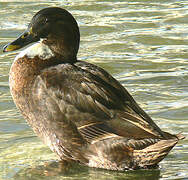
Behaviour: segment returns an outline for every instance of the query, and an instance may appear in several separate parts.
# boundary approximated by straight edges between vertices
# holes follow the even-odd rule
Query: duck
[[[98,66],[84,61],[78,60],[77,56],[80,40],[80,34],[78,25],[74,17],[65,9],[58,7],[49,7],[41,10],[34,15],[26,30],[15,40],[4,46],[3,52],[7,52],[14,51],[26,46],[28,47],[20,52],[15,58],[10,69],[9,80],[10,90],[15,104],[27,122],[39,138],[59,157],[60,161],[66,164],[73,162],[90,167],[103,169],[120,171],[156,168],[159,162],[165,158],[170,151],[180,140],[185,137],[181,134],[173,135],[167,132],[161,130],[148,114],[141,108],[129,93],[119,82],[106,71]]]

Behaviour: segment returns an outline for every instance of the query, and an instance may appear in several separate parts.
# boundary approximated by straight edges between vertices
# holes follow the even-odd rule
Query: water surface
[[[124,0],[120,1],[112,0],[101,1],[91,0],[58,0],[39,1],[29,0],[25,1],[17,0],[8,1],[0,0],[0,49],[7,43],[13,40],[25,29],[31,18],[36,12],[45,7],[56,6],[65,8],[71,12],[77,20],[79,24],[81,33],[81,47],[78,55],[79,59],[93,63],[107,70],[125,86],[138,102],[163,130],[175,134],[181,132],[187,137],[188,131],[188,40],[188,1],[182,0]],[[13,102],[9,91],[8,80],[8,73],[12,62],[17,52],[4,53],[0,52],[0,179],[70,179],[89,179],[93,180],[98,179],[149,179],[188,179],[188,140],[182,140],[160,164],[160,168],[156,170],[121,172],[105,171],[82,167],[71,168],[70,172],[59,172],[58,169],[57,157],[38,139],[17,110]]]

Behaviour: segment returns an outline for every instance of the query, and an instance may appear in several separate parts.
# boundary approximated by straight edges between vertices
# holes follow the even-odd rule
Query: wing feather
[[[114,136],[134,137],[134,132],[138,132],[134,138],[141,139],[143,134],[148,138],[155,136],[159,138],[163,137],[163,133],[147,114],[141,109],[132,97],[121,84],[117,81],[104,70],[94,65],[80,61],[73,65],[69,64],[62,64],[52,68],[45,69],[40,76],[40,78],[46,86],[46,90],[50,96],[54,99],[66,117],[69,119],[77,126],[78,130],[87,141],[91,143]]]

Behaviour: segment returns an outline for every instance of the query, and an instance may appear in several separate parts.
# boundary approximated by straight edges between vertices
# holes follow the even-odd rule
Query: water
[[[15,0],[10,1],[0,0],[0,49],[7,43],[13,40],[19,34],[23,31],[33,15],[39,10],[45,7],[52,6],[64,7],[72,13],[78,21],[81,32],[81,45],[78,58],[98,65],[108,71],[124,85],[140,104],[152,117],[159,126],[164,130],[174,134],[181,132],[187,137],[188,131],[188,43],[188,1],[184,0],[124,0],[120,1],[110,0],[103,1],[89,0],[85,1],[81,0],[50,0],[46,1],[42,0],[38,1],[30,0],[27,1]],[[103,171],[84,167],[75,167],[67,172],[59,172],[57,166],[56,155],[49,150],[35,135],[17,110],[13,102],[9,91],[8,80],[8,74],[10,66],[17,52],[5,53],[0,52],[0,179],[40,179],[109,179],[107,180],[134,179],[188,179],[188,139],[182,140],[160,164],[159,170],[136,171],[124,172]]]

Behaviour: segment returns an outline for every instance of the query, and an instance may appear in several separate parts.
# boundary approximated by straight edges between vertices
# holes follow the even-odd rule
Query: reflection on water
[[[71,168],[67,169],[63,169],[58,162],[49,162],[44,165],[35,167],[36,168],[30,168],[24,169],[17,173],[14,177],[15,179],[24,180],[29,180],[31,176],[33,180],[37,179],[36,180],[44,178],[50,180],[53,176],[53,179],[70,179],[74,180],[81,179],[94,179],[107,180],[105,179],[111,180],[115,179],[124,180],[136,180],[140,179],[145,180],[158,180],[160,176],[160,170],[141,170],[135,171],[119,172],[103,170],[99,169],[95,169],[82,166],[74,165]]]
[[[80,25],[81,35],[81,45],[79,53],[79,59],[88,61],[96,64],[102,67],[108,71],[122,83],[131,93],[139,103],[153,118],[156,122],[163,130],[175,133],[183,132],[186,137],[188,133],[188,60],[188,38],[187,34],[188,30],[188,2],[181,0],[169,0],[165,1],[159,0],[125,0],[119,1],[111,0],[107,1],[95,0],[81,1],[83,0],[62,1],[54,0],[26,1],[16,0],[11,2],[0,0],[0,49],[7,43],[13,40],[26,26],[29,22],[32,16],[39,10],[45,7],[52,6],[64,7],[74,15]],[[124,173],[109,171],[104,171],[82,167],[77,167],[71,168],[70,172],[63,172],[59,171],[57,162],[54,162],[57,158],[33,133],[17,110],[13,102],[9,91],[8,80],[8,71],[16,53],[12,52],[4,54],[0,51],[0,179],[53,179],[98,179],[175,179],[188,178],[188,173],[187,169],[188,163],[188,140],[186,139],[180,142],[169,155],[165,160],[160,163],[160,170],[125,172]]]

